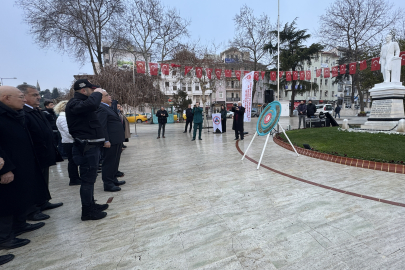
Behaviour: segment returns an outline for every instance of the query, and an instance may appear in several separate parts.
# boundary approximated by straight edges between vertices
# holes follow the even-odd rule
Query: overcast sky
[[[42,90],[56,88],[69,88],[74,79],[73,75],[86,73],[93,74],[91,64],[81,65],[68,55],[50,48],[45,50],[36,45],[28,32],[29,26],[23,23],[21,10],[15,6],[13,0],[3,0],[1,4],[0,29],[0,78],[18,77],[16,80],[3,80],[4,85],[11,85],[15,86],[23,82],[36,85],[37,79]],[[191,39],[195,40],[199,39],[203,42],[210,42],[214,40],[217,43],[227,44],[234,34],[234,25],[233,18],[246,2],[258,15],[264,12],[270,17],[272,23],[277,23],[277,0],[253,0],[249,1],[239,0],[207,0],[203,1],[187,0],[161,0],[165,5],[176,7],[184,17],[192,20],[189,28],[191,35]],[[290,22],[298,16],[297,24],[300,29],[308,29],[311,34],[315,34],[319,22],[319,18],[332,1],[328,0],[321,1],[317,0],[280,0],[280,22]],[[393,0],[396,6],[405,9],[405,0]],[[317,42],[315,38],[310,42]]]

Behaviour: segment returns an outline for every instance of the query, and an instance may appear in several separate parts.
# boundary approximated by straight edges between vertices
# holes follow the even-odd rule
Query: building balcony
[[[227,102],[236,101],[240,101],[240,98],[239,97],[231,98],[227,97],[226,100]]]

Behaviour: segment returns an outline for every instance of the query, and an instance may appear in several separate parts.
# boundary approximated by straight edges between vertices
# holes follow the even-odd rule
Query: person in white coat
[[[69,100],[65,100],[58,103],[54,108],[55,114],[59,115],[56,122],[57,127],[61,135],[62,139],[62,145],[65,152],[68,158],[68,173],[70,180],[69,185],[72,186],[77,185],[81,185],[81,180],[79,175],[78,166],[74,163],[73,158],[72,150],[74,141],[73,137],[70,135],[67,123],[65,112],[66,105]]]

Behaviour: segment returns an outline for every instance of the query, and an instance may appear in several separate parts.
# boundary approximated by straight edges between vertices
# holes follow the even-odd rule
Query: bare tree
[[[79,61],[83,64],[89,57],[93,67],[94,75],[98,73],[96,61],[101,69],[103,67],[102,54],[102,43],[108,40],[112,43],[112,39],[116,38],[116,34],[120,32],[116,23],[116,18],[124,11],[122,0],[75,0],[63,1],[41,0],[17,0],[16,2],[24,11],[24,20],[31,26],[30,33],[34,35],[36,41],[42,48],[47,48],[54,44],[59,49],[67,52],[71,54]]]
[[[233,39],[230,43],[230,45],[237,48],[241,51],[249,54],[250,61],[253,61],[253,69],[256,71],[258,67],[258,63],[265,60],[265,64],[269,65],[272,58],[269,57],[267,50],[264,49],[265,45],[272,42],[275,38],[272,32],[273,28],[270,22],[270,18],[264,13],[258,17],[255,16],[252,9],[245,4],[240,10],[239,14],[235,15],[234,19],[235,25],[235,35]],[[252,94],[252,98],[254,98],[256,91],[256,82],[255,80]]]
[[[367,53],[382,40],[383,35],[387,33],[390,29],[395,28],[397,20],[402,16],[402,12],[398,9],[394,9],[394,5],[386,0],[336,0],[326,9],[326,13],[320,17],[320,25],[319,36],[324,44],[330,48],[334,48],[338,47],[339,51],[343,52],[348,61],[359,62],[361,56]],[[357,73],[353,75],[352,84],[352,94],[351,99],[354,103],[354,97],[355,85],[359,92],[361,110],[364,111],[364,93],[360,89],[359,75]]]

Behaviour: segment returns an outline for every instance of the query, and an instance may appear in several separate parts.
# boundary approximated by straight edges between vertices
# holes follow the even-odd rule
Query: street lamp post
[[[3,87],[3,79],[18,79],[15,77],[11,78],[0,78],[1,80],[1,84]]]

